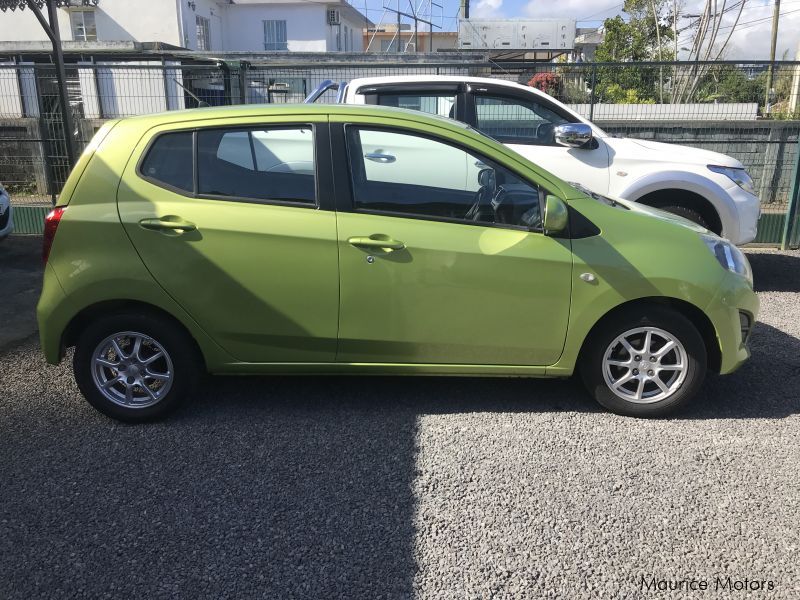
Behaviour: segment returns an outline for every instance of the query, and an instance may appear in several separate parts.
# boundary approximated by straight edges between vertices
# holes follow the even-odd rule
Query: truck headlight
[[[724,175],[730,179],[745,191],[755,196],[756,192],[752,178],[749,175],[744,168],[737,168],[709,165],[708,165],[709,170]]]
[[[714,235],[701,235],[702,240],[724,269],[738,274],[745,278],[753,286],[753,274],[748,260],[741,250],[727,240]]]

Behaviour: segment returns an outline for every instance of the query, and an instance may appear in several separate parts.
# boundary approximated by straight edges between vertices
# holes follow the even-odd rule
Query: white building
[[[98,0],[97,4],[75,0],[74,7],[58,9],[60,31],[65,48],[102,48],[105,42],[157,42],[192,50],[225,52],[232,51],[249,51],[360,52],[363,48],[362,29],[370,24],[366,17],[344,0],[162,0]],[[30,10],[17,10],[0,14],[0,42],[47,41],[46,35]]]

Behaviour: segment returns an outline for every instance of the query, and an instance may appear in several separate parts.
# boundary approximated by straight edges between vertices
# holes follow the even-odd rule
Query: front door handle
[[[390,237],[382,234],[374,234],[373,236],[367,237],[358,236],[348,238],[347,242],[356,247],[375,249],[391,250],[401,250],[405,248],[405,244]]]
[[[145,229],[157,231],[167,231],[186,232],[193,231],[197,229],[196,225],[177,216],[173,215],[169,215],[162,217],[141,219],[138,224]]]
[[[381,153],[368,153],[364,155],[367,159],[372,161],[386,164],[387,163],[392,163],[396,161],[396,157],[392,155]]]

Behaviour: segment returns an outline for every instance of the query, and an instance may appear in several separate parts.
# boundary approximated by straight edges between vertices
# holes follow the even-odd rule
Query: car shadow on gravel
[[[800,292],[800,253],[784,253],[748,252],[747,257],[750,263],[754,274],[754,288],[756,292],[766,292],[770,291],[783,292]]]
[[[415,552],[417,503],[414,495],[420,418],[429,414],[486,413],[558,413],[630,425],[636,422],[602,413],[576,380],[543,380],[494,378],[366,377],[209,377],[193,402],[161,424],[123,426],[96,413],[78,394],[67,362],[58,367],[44,367],[35,339],[0,354],[0,482],[0,578],[6,599],[49,596],[137,597],[402,598],[413,597],[418,557]],[[753,360],[733,376],[709,378],[699,398],[675,419],[779,419],[799,411],[796,385],[800,368],[800,341],[770,326],[759,323],[753,338]]]
[[[751,337],[751,358],[738,370],[732,374],[724,376],[709,374],[699,396],[675,416],[680,419],[729,419],[733,418],[750,419],[778,419],[800,413],[800,339],[764,323],[757,323]]]

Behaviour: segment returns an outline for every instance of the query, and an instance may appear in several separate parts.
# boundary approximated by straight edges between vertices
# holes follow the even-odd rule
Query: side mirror
[[[562,231],[567,227],[568,219],[568,210],[566,204],[559,198],[552,195],[546,196],[543,224],[544,231],[546,235],[558,233]]]
[[[554,137],[556,144],[572,148],[579,148],[587,146],[591,141],[593,136],[592,129],[588,124],[582,123],[569,123],[556,126],[554,132]]]

